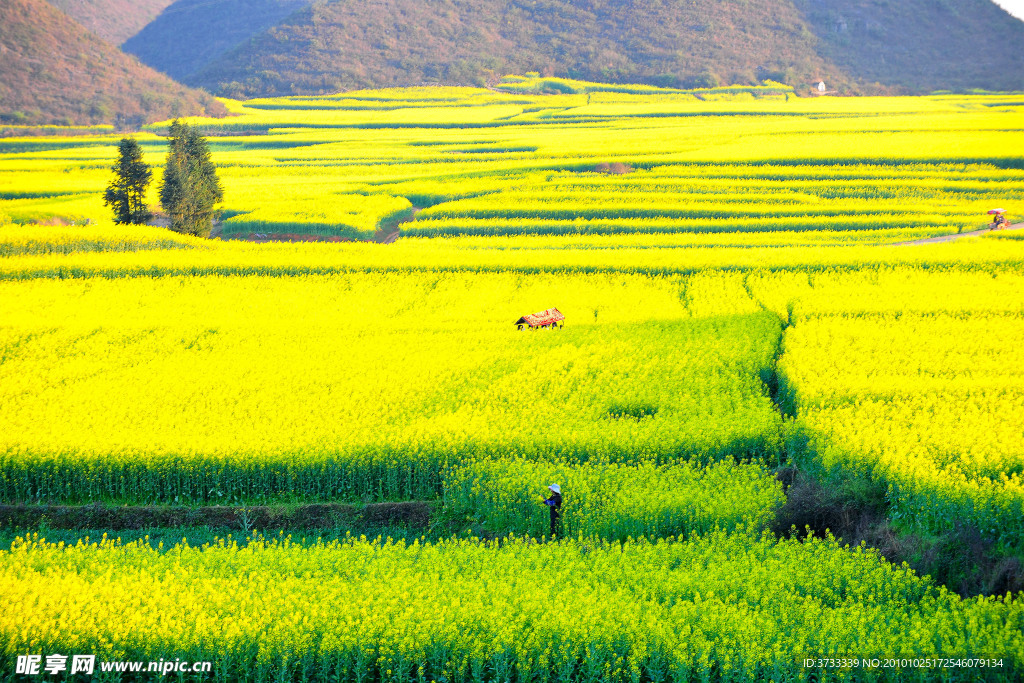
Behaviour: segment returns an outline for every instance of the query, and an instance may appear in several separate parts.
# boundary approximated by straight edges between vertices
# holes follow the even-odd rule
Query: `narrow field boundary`
[[[993,232],[997,230],[990,228],[983,228],[981,229],[957,234],[943,235],[905,242],[895,243],[891,246],[908,246],[948,242],[956,240],[965,237],[984,235]],[[1024,230],[1024,224],[1019,223],[1000,229],[1000,232]]]
[[[344,526],[374,528],[392,525],[425,530],[429,525],[432,511],[430,503],[419,501],[369,504],[362,507],[343,504],[314,504],[289,507],[261,506],[243,507],[221,506],[188,507],[184,506],[108,506],[97,503],[81,506],[47,505],[0,505],[0,529],[16,529],[37,528],[42,525],[54,529],[85,529],[136,530],[160,527],[223,527],[243,530],[314,529],[330,529]]]

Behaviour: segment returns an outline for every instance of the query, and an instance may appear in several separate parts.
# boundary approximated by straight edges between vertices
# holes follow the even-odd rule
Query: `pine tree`
[[[223,199],[223,193],[211,157],[206,139],[193,127],[176,120],[170,125],[167,161],[160,189],[161,204],[171,220],[170,228],[178,232],[205,237],[209,236],[215,214],[214,205]]]
[[[146,224],[152,216],[145,203],[145,194],[152,175],[150,170],[142,158],[142,151],[135,138],[123,138],[118,145],[118,160],[112,167],[115,176],[106,189],[104,195],[104,204],[113,208],[115,216],[115,222],[119,224]]]

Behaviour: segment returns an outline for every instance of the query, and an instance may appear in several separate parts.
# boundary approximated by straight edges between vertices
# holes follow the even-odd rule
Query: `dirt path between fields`
[[[419,529],[428,527],[433,509],[431,503],[420,501],[373,503],[360,507],[354,505],[325,503],[301,505],[290,508],[270,506],[121,506],[96,503],[79,506],[36,504],[0,504],[0,529],[22,529],[35,528],[44,522],[50,529],[91,529],[134,530],[150,528],[196,527],[241,528],[247,533],[254,529],[325,529],[345,526],[373,529],[383,526],[402,526]]]
[[[905,242],[896,243],[892,246],[907,246],[948,242],[970,236],[978,236],[996,231],[990,228],[984,228],[977,230],[955,234],[938,236]],[[1017,231],[1024,230],[1024,223],[1012,224],[1006,228],[1001,229],[1001,231]]]

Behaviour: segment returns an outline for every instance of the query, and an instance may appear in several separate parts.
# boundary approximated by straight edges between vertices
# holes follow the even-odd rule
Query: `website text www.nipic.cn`
[[[53,675],[64,674],[68,675],[83,674],[90,675],[96,672],[139,673],[151,673],[159,675],[178,673],[200,673],[211,672],[212,662],[204,661],[191,662],[186,660],[130,661],[96,661],[96,655],[73,655],[51,654],[46,656],[35,654],[17,656],[15,673],[25,675]]]

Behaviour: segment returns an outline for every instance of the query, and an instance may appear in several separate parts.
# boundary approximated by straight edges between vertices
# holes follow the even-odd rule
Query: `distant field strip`
[[[949,95],[920,98],[796,98],[778,87],[718,89],[701,94],[643,88],[609,92],[594,84],[562,83],[565,94],[539,95],[528,78],[515,94],[468,88],[423,88],[227,103],[236,116],[192,121],[213,135],[211,148],[225,188],[223,231],[228,235],[285,232],[369,239],[382,227],[413,216],[413,208],[425,209],[401,227],[404,234],[417,236],[746,231],[921,229],[935,235],[977,228],[994,205],[1024,201],[1024,159],[1016,142],[1024,123],[1024,113],[1008,95]],[[97,221],[110,214],[100,199],[116,149],[117,136],[92,133],[65,139],[57,137],[0,141],[0,222]],[[165,153],[165,124],[155,124],[138,138],[158,176]]]
[[[0,257],[31,255],[69,254],[87,252],[130,252],[146,250],[181,249],[206,249],[210,246],[208,242],[188,236],[176,234],[165,229],[140,226],[114,226],[105,224],[85,226],[12,226],[0,227]]]

